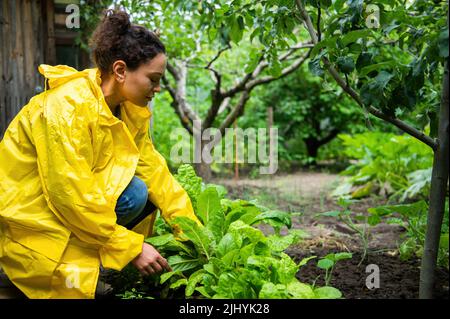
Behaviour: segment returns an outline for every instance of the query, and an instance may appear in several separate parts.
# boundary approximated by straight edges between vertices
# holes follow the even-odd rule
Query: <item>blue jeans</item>
[[[126,188],[119,197],[116,204],[115,210],[117,217],[117,223],[129,229],[131,229],[151,213],[153,212],[156,207],[148,200],[148,189],[145,183],[138,177],[134,176],[133,178]]]

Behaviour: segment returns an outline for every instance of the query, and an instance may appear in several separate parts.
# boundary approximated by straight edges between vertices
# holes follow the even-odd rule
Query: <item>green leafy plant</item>
[[[424,197],[428,195],[431,176],[431,169],[433,156],[431,149],[409,136],[378,132],[368,132],[363,134],[349,135],[338,135],[344,146],[344,152],[349,158],[357,161],[340,174],[351,176],[332,193],[336,196],[351,195],[352,198],[360,198],[368,196],[376,191],[389,196],[391,200],[404,200],[416,197]]]
[[[341,252],[343,253],[339,253],[329,254],[322,258],[318,261],[317,266],[322,269],[325,270],[325,285],[330,287],[330,283],[332,278],[332,273],[337,262],[341,260],[349,259],[353,258],[351,253]]]
[[[147,296],[142,292],[137,291],[135,288],[130,289],[132,290],[126,291],[124,293],[118,294],[116,295],[122,299],[153,299],[152,297],[148,296]]]
[[[415,257],[422,258],[423,252],[426,229],[428,206],[427,202],[422,200],[411,204],[393,205],[389,205],[370,208],[368,210],[372,219],[379,221],[383,218],[389,223],[393,224],[397,224],[405,228],[406,232],[403,236],[403,240],[399,246],[400,259],[405,260]],[[449,216],[448,201],[447,199],[444,216],[444,220],[442,225],[438,255],[438,265],[448,268],[449,264]]]
[[[161,275],[154,283],[161,292],[160,298],[177,295],[180,290],[186,298],[247,298],[342,298],[340,291],[332,287],[315,287],[301,282],[296,278],[297,270],[316,256],[303,259],[298,265],[283,251],[308,235],[301,230],[291,230],[290,213],[268,209],[256,203],[242,200],[232,200],[224,198],[225,193],[218,185],[202,185],[202,192],[189,192],[197,204],[196,214],[204,225],[200,225],[185,217],[178,217],[173,221],[182,232],[178,241],[168,227],[164,227],[161,219],[156,220],[157,235],[144,240],[155,247],[167,260],[173,271]],[[192,173],[187,167],[180,167],[177,176],[181,184],[192,183],[192,179],[184,178]],[[273,227],[273,234],[266,235],[255,226],[264,223]],[[141,280],[139,285],[149,285],[149,283]],[[283,229],[287,229],[287,235],[280,234]],[[142,292],[146,288],[137,290]]]
[[[358,267],[364,261],[367,255],[369,249],[370,227],[375,225],[380,222],[376,219],[364,214],[354,214],[350,209],[350,205],[356,202],[355,200],[345,198],[341,197],[336,203],[342,208],[341,210],[331,211],[326,212],[317,214],[316,216],[321,217],[332,217],[337,218],[337,220],[343,223],[357,234],[361,242],[363,253],[360,261]],[[322,263],[329,263],[327,260]]]

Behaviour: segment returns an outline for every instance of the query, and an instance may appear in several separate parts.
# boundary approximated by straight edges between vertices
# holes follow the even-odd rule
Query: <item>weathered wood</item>
[[[15,23],[12,24],[14,37],[13,38],[13,49],[12,70],[13,80],[12,84],[13,90],[13,100],[9,114],[8,123],[12,121],[15,115],[20,111],[20,106],[17,104],[20,103],[20,98],[24,92],[25,81],[24,68],[24,54],[23,37],[24,37],[22,25],[23,18],[22,13],[24,8],[22,8],[24,0],[19,0],[21,1],[16,1],[12,4],[13,8],[12,15],[15,19]]]
[[[34,67],[34,63],[35,43],[35,35],[32,33],[33,29],[32,25],[31,8],[32,5],[31,0],[23,0],[23,30],[24,34],[23,38],[24,42],[24,71],[25,79],[24,88],[29,95],[34,89],[34,84],[33,73],[35,73]]]
[[[43,87],[43,79],[37,70],[39,64],[44,63],[46,44],[46,38],[45,31],[48,27],[43,17],[44,5],[44,0],[2,0],[0,4],[0,34],[1,38],[0,55],[0,139],[2,138],[5,130],[14,117],[36,92],[37,85]]]
[[[45,48],[44,43],[43,18],[41,8],[42,0],[35,0],[37,1],[32,1],[31,14],[33,20],[32,25],[33,29],[32,32],[35,36],[35,48],[33,66],[33,88],[35,94],[37,87],[43,88],[43,80],[37,69],[40,64],[44,63],[44,50]]]
[[[3,137],[3,131],[5,131],[9,122],[8,119],[8,113],[10,106],[9,100],[9,95],[11,91],[12,83],[12,74],[10,60],[12,56],[12,8],[14,4],[13,1],[6,0],[2,2],[3,8],[3,20],[3,24],[2,28],[3,34],[3,43],[4,60],[2,61],[3,65],[3,72],[2,76],[4,83],[5,92],[2,100],[3,104],[3,108],[1,122],[2,128],[0,132]]]
[[[56,55],[55,40],[54,17],[55,12],[54,9],[54,4],[52,0],[45,0],[46,4],[47,26],[47,41],[46,56],[46,60],[48,64],[56,64]]]
[[[4,99],[6,91],[6,85],[4,75],[4,64],[6,59],[5,52],[5,46],[1,44],[0,49],[0,139],[1,139],[4,126],[7,125],[3,115],[5,106]],[[4,9],[5,5],[2,1],[0,4],[0,43],[4,43],[4,37],[3,33],[4,27]]]

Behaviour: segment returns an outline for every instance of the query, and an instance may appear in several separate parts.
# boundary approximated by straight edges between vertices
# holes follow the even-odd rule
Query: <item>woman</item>
[[[149,236],[155,216],[153,203],[159,208],[163,217],[169,222],[175,217],[186,216],[201,224],[195,216],[188,196],[170,173],[164,159],[154,148],[148,134],[150,114],[147,104],[160,90],[160,80],[166,68],[165,48],[157,36],[143,27],[131,24],[127,13],[109,11],[94,33],[91,42],[93,55],[97,68],[79,72],[70,67],[41,65],[38,70],[46,79],[49,89],[31,99],[10,124],[0,144],[0,256],[0,265],[11,281],[29,298],[94,298],[100,267],[119,270],[130,262],[144,275],[159,273],[170,268],[166,260],[150,245],[143,242],[145,236]]]

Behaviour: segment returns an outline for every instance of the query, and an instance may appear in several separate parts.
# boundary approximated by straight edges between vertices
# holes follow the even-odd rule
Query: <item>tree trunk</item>
[[[313,160],[311,163],[311,165],[315,165],[318,153],[319,146],[318,140],[317,140],[313,138],[309,138],[305,140],[308,156],[311,158],[313,158]]]
[[[447,189],[447,184],[449,173],[448,162],[449,164],[449,78],[448,61],[446,61],[444,67],[444,73],[440,111],[439,117],[438,146],[434,153],[434,158],[431,183],[430,196],[430,204],[427,222],[427,228],[423,255],[421,267],[419,296],[422,299],[431,299],[433,296],[434,281],[442,222],[444,214]]]
[[[195,165],[195,169],[198,176],[202,177],[203,181],[207,182],[211,180],[212,174],[211,168],[210,164],[208,164],[202,161],[201,163],[196,163]]]

